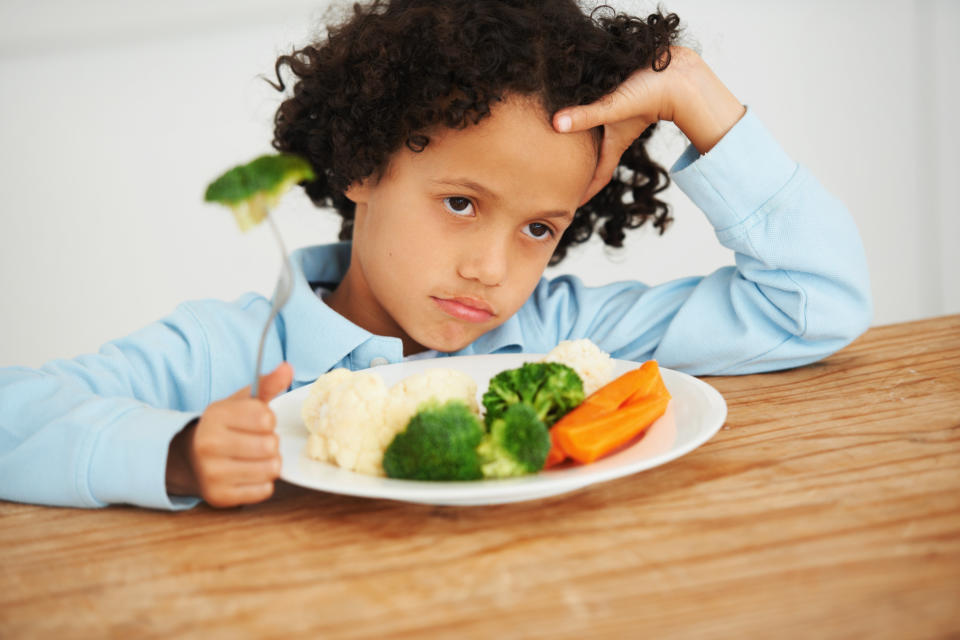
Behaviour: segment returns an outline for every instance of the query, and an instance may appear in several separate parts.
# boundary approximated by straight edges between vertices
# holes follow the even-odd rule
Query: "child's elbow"
[[[808,342],[820,342],[826,350],[824,357],[851,343],[869,328],[873,319],[873,302],[868,278],[866,276],[834,284],[828,291],[821,294],[815,304],[809,304],[806,331],[804,337]]]
[[[846,344],[851,343],[869,328],[873,319],[873,304],[871,295],[868,287],[857,295],[848,296],[840,305],[839,313],[842,314],[842,319],[838,324],[839,339]]]

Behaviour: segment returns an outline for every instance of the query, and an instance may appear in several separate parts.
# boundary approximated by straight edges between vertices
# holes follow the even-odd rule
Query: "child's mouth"
[[[468,322],[475,323],[479,323],[486,322],[495,315],[486,303],[479,300],[468,298],[446,298],[431,297],[442,310],[454,318]]]

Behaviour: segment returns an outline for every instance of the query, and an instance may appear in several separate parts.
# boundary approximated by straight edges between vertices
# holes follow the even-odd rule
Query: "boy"
[[[252,293],[231,304],[212,301],[186,303],[165,320],[105,346],[98,355],[49,363],[39,370],[13,369],[0,372],[0,495],[10,500],[91,506],[124,501],[159,508],[189,507],[201,498],[216,506],[247,504],[269,498],[280,467],[270,398],[336,367],[363,368],[412,356],[547,351],[560,340],[588,337],[616,358],[646,360],[697,374],[754,372],[808,364],[844,346],[865,329],[871,316],[866,262],[856,229],[843,207],[783,153],[751,112],[745,109],[693,51],[673,46],[679,23],[674,15],[585,17],[573,2],[451,2],[438,0],[379,3],[359,9],[324,40],[278,60],[297,80],[277,113],[274,147],[306,157],[319,179],[303,186],[318,205],[333,205],[344,217],[343,244],[301,249],[294,254],[295,289],[268,341],[265,362],[276,370],[264,378],[258,400],[243,389],[270,302]],[[647,157],[644,143],[658,120],[673,120],[692,142],[671,175],[715,225],[719,241],[736,252],[736,264],[709,275],[653,286],[628,281],[590,289],[571,276],[542,280],[543,269],[596,230],[607,243],[619,247],[625,230],[649,222],[662,228],[668,213],[656,194],[666,186],[665,172]]]

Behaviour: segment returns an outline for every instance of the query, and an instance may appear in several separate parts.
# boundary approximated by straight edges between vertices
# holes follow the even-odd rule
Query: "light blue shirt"
[[[870,325],[871,307],[866,259],[856,227],[843,205],[825,191],[807,170],[791,161],[750,110],[712,150],[701,157],[691,146],[671,169],[672,179],[707,215],[721,243],[735,252],[735,264],[703,277],[690,277],[651,287],[634,280],[587,288],[573,275],[541,280],[531,297],[513,317],[454,355],[548,351],[561,340],[587,337],[616,358],[641,361],[655,357],[663,366],[695,374],[742,374],[799,366],[821,359],[849,343]],[[104,345],[97,354],[50,362],[38,369],[0,368],[0,498],[24,502],[91,507],[124,502],[164,510],[195,505],[196,499],[169,498],[165,489],[166,458],[171,438],[208,406],[250,383],[255,364],[255,351],[271,302],[261,295],[247,294],[233,302],[207,300],[182,303],[171,315],[126,337]],[[295,371],[293,389],[336,367],[358,369],[403,359],[401,340],[371,334],[330,309],[314,291],[316,283],[338,284],[349,266],[349,243],[299,249],[292,257],[296,271],[294,291],[267,340],[264,371],[287,359]]]

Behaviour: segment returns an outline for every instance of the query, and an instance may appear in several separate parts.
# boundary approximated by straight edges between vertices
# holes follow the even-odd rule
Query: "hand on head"
[[[591,104],[564,108],[554,113],[553,126],[557,132],[583,131],[598,126],[603,127],[603,136],[597,168],[580,205],[586,203],[610,181],[623,153],[649,126],[662,120],[673,121],[701,153],[706,153],[737,121],[746,110],[722,83],[697,53],[687,47],[671,47],[669,65],[661,71],[645,68],[634,72],[611,93]]]
[[[228,507],[263,501],[272,495],[275,481],[280,472],[279,442],[274,430],[276,418],[267,402],[290,387],[293,375],[292,366],[282,362],[274,371],[261,377],[258,398],[250,398],[251,388],[247,386],[229,397],[209,405],[200,418],[177,435],[171,443],[167,466],[167,491],[172,495],[192,495],[201,497],[213,507]]]

